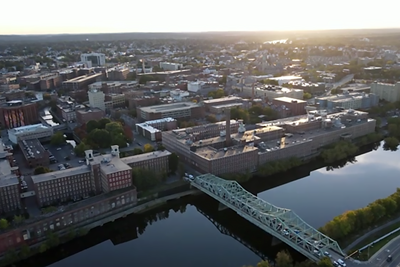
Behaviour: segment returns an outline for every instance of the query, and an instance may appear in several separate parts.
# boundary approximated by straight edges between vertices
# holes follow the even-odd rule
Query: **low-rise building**
[[[158,66],[166,71],[172,71],[181,70],[183,67],[183,65],[178,63],[162,62],[160,62]]]
[[[29,139],[25,140],[22,140],[18,142],[18,144],[20,148],[23,153],[26,163],[29,168],[35,168],[41,166],[49,166],[50,161],[49,158],[49,152],[43,147],[38,139]]]
[[[156,151],[137,155],[123,158],[121,158],[121,161],[128,165],[132,168],[142,168],[149,169],[153,171],[161,173],[165,173],[169,171],[169,157],[171,154],[169,151],[165,150],[163,151]]]
[[[342,94],[340,94],[323,97],[317,97],[315,100],[316,104],[318,104],[319,108],[324,109],[332,110],[336,108],[349,109],[368,109],[375,106],[379,105],[379,96],[372,93],[368,94],[364,93],[353,93],[345,92]]]
[[[306,110],[305,108],[307,105],[307,101],[297,99],[288,97],[281,97],[273,99],[272,103],[276,106],[278,107],[278,109],[283,117],[294,116],[296,116],[306,114]]]
[[[162,139],[162,131],[171,130],[176,129],[177,127],[177,120],[176,120],[172,118],[163,118],[165,119],[154,120],[136,124],[136,131],[143,136],[152,141],[161,141]]]
[[[84,124],[91,120],[98,120],[104,117],[105,113],[103,110],[96,108],[90,108],[92,109],[88,109],[76,110],[76,120],[78,124]]]
[[[145,107],[141,107],[137,108],[137,112],[138,116],[142,121],[155,120],[170,117],[176,119],[181,119],[190,118],[194,119],[197,118],[204,118],[205,113],[203,105],[191,102],[182,102],[180,103],[176,103],[168,104],[153,106]]]
[[[19,127],[13,129],[9,129],[8,132],[8,137],[11,142],[17,145],[19,141],[30,139],[37,139],[48,138],[52,136],[54,132],[52,127],[49,127],[42,124],[34,124],[36,125],[31,125]]]

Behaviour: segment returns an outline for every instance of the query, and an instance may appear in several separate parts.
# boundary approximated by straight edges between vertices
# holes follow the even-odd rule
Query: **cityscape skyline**
[[[71,0],[68,4],[63,6],[61,11],[54,10],[54,6],[50,0],[41,0],[40,4],[26,0],[22,0],[20,4],[21,8],[20,14],[23,19],[16,20],[12,12],[5,13],[0,24],[0,34],[65,34],[98,33],[147,32],[199,32],[222,31],[297,31],[343,29],[369,29],[400,28],[400,21],[396,19],[396,9],[384,8],[393,5],[393,0],[381,0],[379,6],[367,5],[358,0],[350,1],[338,0],[331,6],[322,5],[315,0],[298,1],[290,0],[282,2],[267,3],[259,0],[253,1],[251,5],[236,5],[226,1],[214,2],[210,0],[205,0],[199,5],[192,7],[188,7],[186,2],[179,0],[164,1],[156,0],[149,3],[144,2],[139,5],[135,5],[123,0],[117,0],[113,2],[115,9],[110,11],[110,6],[95,6],[91,3],[82,2],[77,0]],[[5,10],[12,10],[11,1],[5,4]],[[47,14],[37,16],[33,18],[31,14]],[[60,12],[65,15],[60,17]]]

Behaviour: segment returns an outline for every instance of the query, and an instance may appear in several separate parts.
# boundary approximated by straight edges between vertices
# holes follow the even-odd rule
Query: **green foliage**
[[[86,129],[87,133],[89,133],[94,130],[97,129],[101,128],[100,127],[100,123],[99,125],[98,121],[94,120],[89,120],[91,121],[88,121],[86,125]]]
[[[143,154],[143,152],[141,148],[134,148],[133,153],[135,155]]]
[[[53,171],[49,169],[49,168],[41,166],[37,166],[39,167],[36,167],[34,171],[34,175],[37,175],[47,173]]]
[[[23,244],[20,249],[20,250],[19,254],[20,258],[24,259],[29,257],[31,253],[30,247],[28,245],[24,244]]]
[[[53,206],[49,206],[41,209],[42,214],[52,213],[53,212],[57,210],[57,208]]]
[[[279,84],[280,83],[276,80],[266,79],[262,80],[261,79],[260,83],[268,85],[274,85],[278,86]]]
[[[144,153],[154,152],[152,151],[154,151],[154,147],[150,144],[145,144],[144,147]]]
[[[374,132],[376,133],[371,133],[362,137],[357,140],[357,144],[360,146],[361,146],[365,145],[370,144],[381,141],[383,137],[382,134],[378,133]]]
[[[313,98],[312,97],[312,95],[310,93],[306,92],[305,92],[303,96],[303,99],[306,100]]]
[[[214,90],[216,91],[211,91],[208,93],[208,97],[212,97],[214,99],[221,98],[225,96],[226,96],[224,90],[220,88],[221,89]]]
[[[51,144],[54,145],[58,145],[65,144],[66,140],[63,133],[62,132],[58,132],[54,134],[51,138]]]
[[[325,257],[321,259],[318,263],[318,267],[333,267],[333,264],[330,258],[329,257]]]
[[[358,234],[362,231],[366,230],[395,215],[397,215],[400,210],[400,189],[398,188],[396,192],[384,199],[379,199],[371,203],[367,206],[363,208],[351,211],[347,211],[341,215],[337,216],[331,221],[324,225],[320,230],[321,231],[337,241],[342,241],[347,239],[351,236],[354,236]]]
[[[293,267],[293,262],[292,258],[289,253],[285,251],[282,251],[277,253],[275,261],[277,266],[280,267]]]
[[[206,117],[205,117],[208,122],[212,123],[216,123],[218,121],[215,116],[216,115],[206,115]]]
[[[9,223],[6,219],[2,218],[1,220],[0,218],[0,229],[7,229],[9,227]]]
[[[399,141],[396,137],[388,137],[384,139],[384,150],[398,151],[397,150],[400,142]]]
[[[92,143],[97,144],[98,147],[103,148],[107,148],[111,146],[112,138],[110,132],[104,129],[95,129],[91,131],[87,137],[87,141],[88,140]]]
[[[171,173],[175,173],[178,169],[179,162],[179,158],[176,153],[171,153],[171,155],[169,155],[169,170]]]
[[[358,147],[351,143],[346,141],[340,141],[324,149],[320,156],[321,156],[325,163],[332,163],[339,160],[345,159],[356,154],[358,150]]]
[[[46,243],[42,243],[39,248],[39,252],[42,253],[43,253],[48,250],[48,247]]]
[[[132,171],[132,175],[133,183],[136,187],[139,192],[146,191],[151,189],[155,187],[161,183],[161,175],[151,170],[147,169],[138,168],[134,168]]]
[[[47,240],[46,238],[46,243],[49,248],[55,247],[59,245],[60,243],[59,237],[58,234],[51,231],[50,231],[46,234]]]
[[[269,162],[259,167],[258,172],[259,170],[260,175],[265,176],[287,171],[293,168],[301,165],[301,160],[295,157],[292,157],[292,158],[281,160]]]
[[[264,107],[260,105],[256,104],[257,105],[254,105],[248,110],[239,107],[233,108],[231,110],[231,118],[238,119],[242,119],[245,123],[249,123],[253,124],[261,122],[262,120],[259,116],[263,116],[263,120],[275,120],[275,119],[279,118],[279,114],[274,110],[269,107]]]
[[[80,157],[86,156],[85,155],[85,151],[90,149],[92,148],[88,145],[87,145],[83,142],[82,142],[78,144],[74,149],[75,154]]]
[[[20,215],[15,215],[13,219],[13,222],[17,225],[21,224],[25,219],[24,216]]]
[[[158,143],[157,146],[157,150],[159,151],[163,151],[167,149],[163,146],[163,144],[162,143]]]
[[[106,125],[109,123],[111,123],[111,120],[107,118],[103,118],[99,120],[98,123],[98,128],[101,129],[105,129]]]

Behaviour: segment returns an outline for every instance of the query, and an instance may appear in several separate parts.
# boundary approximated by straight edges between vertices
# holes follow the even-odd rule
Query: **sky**
[[[75,0],[60,1],[48,0],[22,0],[16,1],[6,0],[1,6],[2,11],[0,17],[0,34],[49,34],[72,33],[140,32],[193,32],[216,31],[275,31],[298,30],[352,29],[400,28],[400,20],[397,13],[400,7],[400,0],[390,0],[369,1],[361,0],[259,0],[202,0],[198,1],[188,0],[99,0],[95,1]]]

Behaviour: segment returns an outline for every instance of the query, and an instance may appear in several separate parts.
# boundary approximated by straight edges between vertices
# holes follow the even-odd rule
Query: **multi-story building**
[[[18,169],[18,167],[11,167],[9,159],[9,152],[5,150],[4,145],[0,138],[0,214],[14,211],[21,208],[20,185],[16,172]]]
[[[109,80],[113,80],[117,81],[126,80],[130,72],[131,71],[127,68],[123,68],[125,69],[117,69],[109,70],[107,73],[107,75]]]
[[[74,200],[78,200],[84,197],[88,197],[92,192],[93,194],[95,190],[90,169],[87,165],[73,168],[32,176],[32,180],[34,184],[37,199],[39,206],[45,206],[57,204],[57,205],[61,202],[65,202]]]
[[[169,170],[169,157],[171,154],[169,151],[165,150],[163,151],[156,151],[148,153],[127,157],[121,159],[124,163],[128,165],[132,168],[142,168],[149,169],[153,171],[161,173],[162,172],[168,172]]]
[[[113,94],[107,94],[105,97],[105,101],[110,102],[111,104],[111,108],[118,108],[125,107],[126,105],[126,99],[124,94],[117,94],[111,93]]]
[[[231,97],[226,97],[222,98],[207,100],[203,101],[206,111],[211,111],[211,108],[215,106],[223,106],[231,104],[242,104],[243,100],[241,97],[229,96]]]
[[[97,66],[104,66],[105,64],[105,54],[99,53],[90,53],[86,54],[81,54],[81,62],[83,63],[89,68]]]
[[[6,99],[7,101],[18,100],[25,99],[25,93],[27,93],[23,90],[18,89],[16,90],[10,90],[3,93],[2,94]]]
[[[279,86],[268,85],[262,86],[253,87],[253,84],[245,84],[238,86],[234,87],[234,89],[238,90],[243,96],[266,99],[271,101],[275,98],[282,97],[288,97],[303,100],[304,91],[300,89],[292,89]]]
[[[323,97],[318,97],[314,100],[319,106],[319,108],[324,109],[332,110],[336,108],[349,109],[368,109],[375,106],[379,105],[379,97],[375,94],[371,93],[367,94],[362,92],[363,93],[353,93],[345,92],[342,94],[340,94]]]
[[[393,102],[400,101],[400,81],[395,84],[391,84],[379,83],[376,82],[371,84],[371,92],[379,97],[379,99],[384,100],[389,102]]]
[[[170,117],[175,119],[194,118],[203,118],[205,114],[204,105],[191,102],[182,102],[180,103],[176,103],[160,105],[147,107],[138,107],[137,110],[138,117],[143,121],[160,119]]]
[[[152,141],[161,141],[162,139],[162,131],[168,130],[172,130],[177,128],[177,120],[176,120],[172,118],[165,118],[159,120],[147,121],[143,123],[137,123],[136,126],[136,131],[143,136]]]
[[[0,126],[4,127],[8,129],[15,128],[32,124],[39,122],[39,117],[37,107],[37,102],[25,102],[21,100],[13,100],[2,104],[0,107]]]
[[[30,139],[28,140],[22,140],[18,142],[20,149],[23,153],[26,162],[28,167],[31,168],[35,168],[39,166],[48,166],[49,164],[49,152],[43,147],[38,139]]]
[[[306,114],[306,112],[305,108],[307,105],[307,101],[292,98],[286,97],[281,97],[273,99],[272,103],[279,108],[280,113],[285,117],[290,116],[296,116]]]
[[[105,111],[105,95],[101,90],[97,89],[91,89],[93,90],[89,90],[88,93],[89,103],[91,108],[98,108],[104,111]]]
[[[76,120],[78,124],[84,124],[91,120],[98,120],[104,117],[105,113],[103,110],[96,108],[92,108],[94,109],[84,109],[76,110]]]
[[[33,125],[23,126],[8,130],[8,137],[11,142],[15,144],[16,144],[20,141],[30,139],[37,139],[48,138],[52,136],[54,132],[52,127],[49,127],[42,124],[37,124]]]
[[[182,64],[166,62],[160,62],[158,66],[166,71],[173,71],[180,70],[184,67],[183,66]]]
[[[101,81],[104,77],[105,75],[102,73],[96,73],[92,74],[89,74],[70,79],[71,80],[64,81],[62,84],[63,89],[67,90],[68,91],[75,91],[80,90],[87,89],[89,85],[95,82]]]

